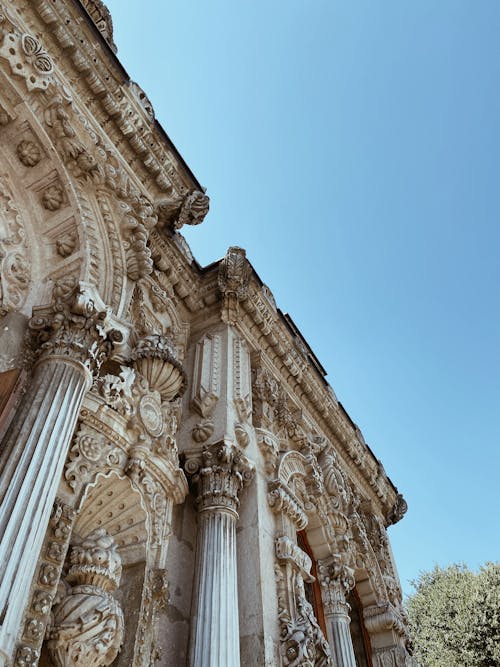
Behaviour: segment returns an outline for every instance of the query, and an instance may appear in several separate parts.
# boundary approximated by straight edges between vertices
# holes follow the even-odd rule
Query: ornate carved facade
[[[262,284],[241,248],[231,247],[222,261],[201,270],[180,232],[183,225],[200,225],[208,210],[209,198],[155,120],[151,103],[137,84],[128,80],[116,57],[111,18],[101,0],[0,0],[0,531],[0,666],[96,666],[143,667],[177,665],[232,667],[239,664],[296,667],[412,665],[400,588],[386,528],[402,518],[407,506],[327,384],[320,364],[289,318],[278,311],[270,289]]]

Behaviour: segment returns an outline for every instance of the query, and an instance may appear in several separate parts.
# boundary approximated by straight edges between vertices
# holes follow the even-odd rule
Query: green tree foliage
[[[406,602],[412,636],[415,646],[415,657],[423,667],[500,667],[500,563],[487,563],[476,574],[463,565],[454,565],[444,568],[436,567],[430,572],[422,573],[416,581],[412,582],[416,591]]]

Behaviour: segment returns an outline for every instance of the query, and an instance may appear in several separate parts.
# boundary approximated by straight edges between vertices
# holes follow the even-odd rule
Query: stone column
[[[240,665],[238,604],[236,545],[236,525],[238,518],[238,494],[243,485],[251,480],[254,471],[247,459],[234,448],[220,443],[202,452],[201,457],[187,460],[185,468],[197,490],[198,527],[195,578],[193,596],[189,662],[190,667],[236,667]]]
[[[92,375],[112,345],[111,339],[120,340],[121,334],[112,331],[109,337],[105,331],[106,312],[98,312],[89,297],[79,292],[70,305],[58,301],[47,317],[33,317],[30,323],[38,346],[33,377],[3,442],[0,454],[0,664],[8,660],[11,655],[27,601],[30,587],[47,527],[70,441],[75,427],[83,397],[92,384]]]
[[[350,623],[349,611],[350,607],[346,600],[348,594],[355,584],[354,573],[352,569],[342,563],[341,558],[335,557],[318,561],[318,577],[321,587],[328,638],[332,653],[335,657],[335,667],[356,667],[354,651],[349,627]]]

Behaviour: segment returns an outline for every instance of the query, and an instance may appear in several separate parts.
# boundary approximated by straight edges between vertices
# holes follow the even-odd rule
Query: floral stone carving
[[[121,561],[114,539],[103,529],[98,529],[92,533],[79,545],[72,548],[70,558],[71,566],[66,579],[67,583],[73,585],[62,600],[54,609],[54,622],[49,632],[48,648],[53,662],[58,667],[72,667],[76,665],[85,665],[85,667],[99,667],[109,665],[114,661],[121,647],[124,627],[122,609],[110,593],[118,587],[121,575]]]

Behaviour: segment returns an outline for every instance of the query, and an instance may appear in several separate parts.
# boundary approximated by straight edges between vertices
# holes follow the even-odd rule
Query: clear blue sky
[[[500,321],[499,311],[500,247],[500,3],[496,0],[383,0],[311,0],[165,1],[107,0],[114,19],[118,54],[128,72],[148,94],[163,126],[211,197],[211,211],[204,224],[185,233],[197,258],[203,265],[222,257],[229,245],[242,245],[262,279],[270,286],[282,311],[289,312],[327,370],[330,384],[410,505],[406,518],[389,530],[404,589],[411,591],[408,581],[435,564],[463,561],[472,567],[500,557],[499,503]]]

